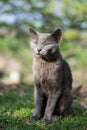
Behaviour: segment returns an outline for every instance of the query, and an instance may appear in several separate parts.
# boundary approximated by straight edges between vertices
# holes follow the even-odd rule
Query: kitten
[[[71,90],[72,92],[72,77],[70,68],[66,61],[62,58],[59,48],[60,41],[61,39],[62,33],[61,29],[57,29],[57,30],[50,34],[44,33],[39,33],[30,28],[31,41],[30,46],[32,50],[34,56],[33,67],[32,66],[33,70],[34,86],[34,94],[35,108],[30,118],[30,120],[37,120],[43,117],[43,119],[42,120],[47,124],[51,122],[53,116],[61,114],[66,115],[68,114],[70,108],[73,101],[72,95]]]

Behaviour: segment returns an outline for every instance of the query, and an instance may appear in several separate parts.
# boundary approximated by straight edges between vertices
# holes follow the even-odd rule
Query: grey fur
[[[72,77],[69,65],[66,62],[62,57],[60,52],[59,47],[61,36],[62,34],[61,29],[57,29],[56,31],[51,34],[45,34],[39,33],[35,31],[32,29],[30,29],[30,34],[32,38],[30,44],[34,57],[32,69],[33,69],[34,87],[34,93],[35,109],[30,118],[32,120],[36,120],[41,118],[42,116],[45,123],[49,123],[51,120],[53,115],[58,115],[60,114],[67,115],[71,106],[73,100],[71,91],[72,89]]]

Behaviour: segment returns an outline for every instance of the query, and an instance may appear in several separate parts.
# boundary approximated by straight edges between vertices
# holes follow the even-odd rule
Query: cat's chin
[[[41,56],[37,54],[34,54],[35,57],[39,57],[40,59]]]
[[[40,58],[46,61],[48,60],[48,59],[47,55],[42,54],[38,53],[34,53],[36,52],[33,53],[36,58]]]
[[[34,52],[34,56],[37,58],[41,58],[42,56],[39,54],[35,54]]]
[[[47,60],[46,56],[38,54],[34,54],[34,55],[36,58],[40,58],[44,60]]]

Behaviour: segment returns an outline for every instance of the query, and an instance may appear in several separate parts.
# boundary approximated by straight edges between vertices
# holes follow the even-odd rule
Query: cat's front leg
[[[48,97],[47,105],[45,111],[44,118],[43,116],[43,121],[44,123],[49,124],[50,123],[52,119],[51,120],[53,112],[56,105],[58,99],[61,93],[61,88],[60,88],[56,91],[57,90],[53,90],[52,93],[51,91]]]
[[[41,93],[40,92],[39,88],[36,86],[34,86],[34,96],[35,108],[31,116],[30,117],[31,122],[33,120],[39,120],[41,115],[42,105],[43,101],[43,97]]]

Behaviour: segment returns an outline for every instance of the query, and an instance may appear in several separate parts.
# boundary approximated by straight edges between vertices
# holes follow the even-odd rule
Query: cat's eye
[[[52,44],[51,42],[48,42],[47,45]]]
[[[36,44],[37,44],[37,42],[33,42]]]
[[[50,42],[48,43],[45,44],[48,45],[53,44]]]
[[[50,41],[49,43],[45,43],[44,46],[48,46],[52,44]]]

